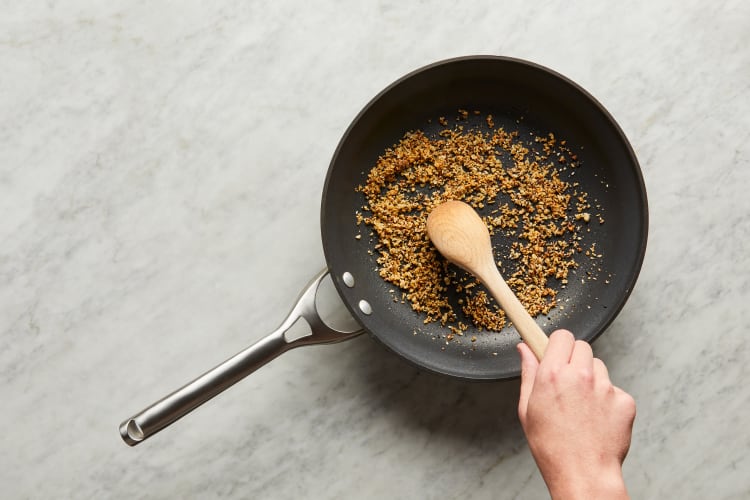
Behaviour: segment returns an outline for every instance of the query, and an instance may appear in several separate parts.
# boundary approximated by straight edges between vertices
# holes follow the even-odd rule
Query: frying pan
[[[296,346],[343,341],[366,331],[388,349],[422,369],[466,380],[497,380],[519,376],[520,362],[514,346],[521,340],[511,324],[499,332],[468,330],[459,341],[445,342],[447,330],[438,323],[424,324],[424,316],[414,312],[409,304],[393,300],[393,287],[378,276],[374,238],[356,236],[362,232],[354,216],[367,202],[356,188],[365,183],[369,170],[386,149],[397,143],[408,130],[420,130],[433,137],[442,127],[437,118],[456,116],[458,109],[480,110],[482,115],[470,117],[476,127],[490,113],[496,126],[519,131],[520,137],[553,134],[576,152],[581,165],[568,180],[577,181],[606,221],[589,223],[581,244],[585,249],[595,242],[600,259],[583,258],[565,286],[558,284],[558,307],[535,319],[546,333],[562,326],[574,332],[577,338],[591,342],[603,332],[622,309],[636,281],[646,249],[648,218],[646,191],[637,159],[621,128],[599,102],[571,80],[537,64],[513,58],[493,56],[472,56],[445,60],[421,68],[392,83],[365,106],[345,132],[330,162],[323,190],[320,220],[327,269],[317,276],[303,292],[288,317],[275,332],[121,424],[120,435],[130,446],[141,442],[282,353]],[[328,273],[344,305],[362,327],[346,332],[327,326],[318,313],[314,301],[321,282]],[[311,326],[309,335],[291,339],[289,329],[301,318]],[[496,248],[507,249],[510,243],[500,234],[492,237]]]

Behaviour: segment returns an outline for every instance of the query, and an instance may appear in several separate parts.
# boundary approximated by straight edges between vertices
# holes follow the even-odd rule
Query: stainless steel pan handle
[[[133,446],[138,444],[187,414],[281,354],[293,348],[306,345],[333,343],[349,339],[362,333],[361,329],[353,331],[339,331],[324,323],[316,307],[316,298],[320,284],[328,273],[326,269],[310,282],[301,294],[288,316],[276,330],[257,342],[205,373],[186,385],[121,423],[119,429],[121,437],[128,445]],[[303,319],[309,324],[311,334],[300,338],[288,338],[287,334],[299,319]]]

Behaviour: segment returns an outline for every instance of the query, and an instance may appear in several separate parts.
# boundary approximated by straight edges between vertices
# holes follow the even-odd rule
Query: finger
[[[536,357],[530,349],[525,343],[518,343],[517,348],[521,357],[521,382],[519,402],[518,413],[522,422],[524,421],[528,404],[529,398],[531,394],[535,379],[536,374],[539,364]]]
[[[614,390],[619,402],[622,416],[628,420],[631,426],[632,426],[634,420],[636,415],[636,404],[634,398],[630,394],[616,386],[614,386]]]
[[[579,367],[593,370],[593,354],[591,346],[587,342],[580,340],[575,340],[573,351],[571,355],[570,364]]]
[[[599,381],[608,383],[611,383],[609,377],[608,369],[605,364],[602,360],[598,358],[593,358],[593,367],[595,378]]]
[[[567,330],[556,330],[549,336],[549,342],[541,364],[552,366],[561,366],[569,363],[574,346],[575,339],[572,333]]]

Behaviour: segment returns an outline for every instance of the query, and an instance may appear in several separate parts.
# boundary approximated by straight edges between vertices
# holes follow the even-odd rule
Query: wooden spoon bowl
[[[500,305],[516,328],[523,340],[531,349],[538,359],[542,359],[548,342],[548,338],[509,287],[498,270],[494,256],[489,232],[483,220],[470,205],[459,201],[447,201],[434,208],[427,219],[427,232],[430,239],[441,254],[451,262],[474,275],[483,283]]]

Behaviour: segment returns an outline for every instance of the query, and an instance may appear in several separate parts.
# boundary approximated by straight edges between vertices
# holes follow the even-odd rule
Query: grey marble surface
[[[122,444],[116,428],[121,420],[277,327],[301,287],[324,265],[318,216],[323,179],[335,146],[353,117],[372,96],[402,74],[439,59],[468,54],[503,54],[533,60],[565,74],[593,93],[619,121],[640,159],[649,195],[651,223],[648,249],[640,279],[625,309],[593,347],[609,366],[613,381],[633,394],[639,409],[625,475],[633,498],[750,498],[747,304],[750,299],[750,8],[748,2],[589,2],[172,2],[5,2],[0,17],[0,363],[1,422],[0,484],[3,498],[542,498],[547,495],[514,414],[519,383],[467,384],[417,372],[364,336],[342,344],[290,351],[178,423],[134,449]]]

